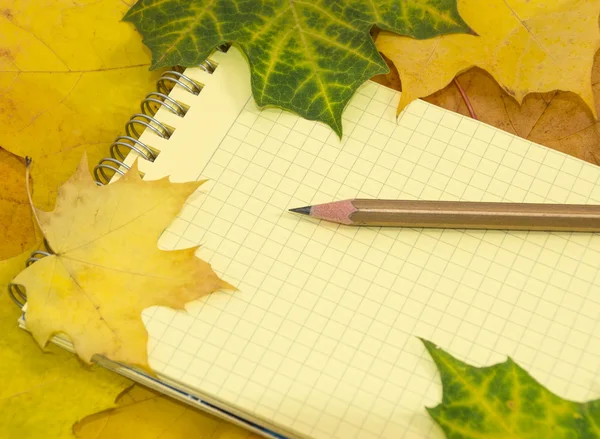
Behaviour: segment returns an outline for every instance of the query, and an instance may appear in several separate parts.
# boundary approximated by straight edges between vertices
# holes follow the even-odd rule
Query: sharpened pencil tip
[[[297,208],[289,209],[290,212],[298,213],[306,215],[310,215],[311,210],[311,206],[304,206],[306,207],[301,207]]]

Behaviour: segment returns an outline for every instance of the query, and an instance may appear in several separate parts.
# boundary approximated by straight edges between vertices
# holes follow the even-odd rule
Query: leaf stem
[[[463,88],[458,81],[459,80],[455,77],[453,81],[460,93],[466,105],[470,115],[473,119],[478,120],[478,119],[473,108],[471,103],[466,93]]]
[[[26,192],[27,190],[28,199],[32,212],[34,218],[43,237],[43,230],[37,214],[37,211],[33,203],[31,190],[30,183],[30,166],[32,162],[32,158],[26,155],[25,161],[26,163],[25,174]],[[46,239],[44,241],[46,247],[50,253],[55,253],[50,247]]]

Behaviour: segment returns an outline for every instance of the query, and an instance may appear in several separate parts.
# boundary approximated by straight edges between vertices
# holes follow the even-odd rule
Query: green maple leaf
[[[532,376],[509,358],[504,362],[489,367],[477,368],[460,361],[428,341],[422,340],[440,372],[443,389],[442,403],[435,407],[426,409],[441,427],[449,439],[584,439],[600,438],[600,399],[584,403],[573,402],[561,398],[548,390],[531,377]]]
[[[338,135],[342,135],[341,113],[360,84],[376,75],[388,72],[388,67],[379,54],[369,33],[373,25],[403,35],[422,39],[444,34],[471,31],[458,13],[457,0],[139,0],[123,18],[135,24],[153,55],[153,68],[173,65],[190,66],[198,65],[219,45],[236,42],[246,55],[250,63],[253,96],[259,106],[271,105],[295,112],[307,119],[321,121],[332,127]]]

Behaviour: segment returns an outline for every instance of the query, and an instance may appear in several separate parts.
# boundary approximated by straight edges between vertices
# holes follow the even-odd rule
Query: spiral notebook
[[[100,184],[115,178],[138,157],[145,180],[169,176],[174,181],[209,179],[189,200],[157,244],[165,250],[201,245],[197,254],[240,291],[217,292],[190,304],[185,313],[155,306],[142,313],[149,335],[149,362],[160,378],[152,379],[139,371],[100,359],[101,364],[146,385],[243,426],[266,438],[354,438],[404,439],[444,437],[424,409],[441,403],[442,388],[436,369],[417,337],[427,338],[460,359],[480,367],[513,358],[552,391],[568,399],[583,400],[600,397],[600,236],[594,234],[382,228],[356,228],[317,221],[289,213],[288,208],[354,197],[576,203],[600,203],[600,168],[419,100],[411,104],[396,118],[399,93],[369,81],[359,89],[344,113],[344,136],[342,141],[326,126],[274,108],[258,109],[251,95],[249,67],[243,54],[234,46],[225,52],[216,51],[205,66],[164,74],[161,93],[149,97],[144,109],[159,108],[133,117],[108,158],[95,170]],[[67,339],[57,337],[53,341],[72,350]]]

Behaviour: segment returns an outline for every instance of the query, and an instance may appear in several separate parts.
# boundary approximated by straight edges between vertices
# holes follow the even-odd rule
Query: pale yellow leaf
[[[141,180],[136,163],[123,177],[106,186],[97,186],[89,173],[85,155],[75,174],[59,189],[55,209],[51,212],[37,210],[42,232],[54,254],[43,258],[17,275],[13,282],[25,287],[28,299],[27,324],[37,342],[43,347],[58,332],[69,336],[79,357],[88,363],[96,353],[112,360],[150,370],[147,357],[147,332],[141,318],[142,311],[152,306],[163,306],[184,310],[185,304],[221,288],[232,288],[212,271],[210,265],[195,256],[196,248],[168,251],[159,250],[157,243],[160,235],[176,216],[189,197],[203,182],[173,183],[166,178],[152,181]]]
[[[70,176],[78,165],[82,152],[86,150],[92,166],[108,153],[108,147],[123,130],[124,125],[131,115],[139,111],[140,101],[155,88],[155,83],[162,71],[149,71],[150,55],[133,26],[121,20],[133,2],[117,0],[0,0],[0,145],[13,153],[33,158],[32,175],[34,183],[33,197],[37,206],[51,208],[54,201],[56,188]]]
[[[591,80],[594,55],[600,47],[600,33],[598,22],[600,3],[596,0],[490,0],[483,2],[476,0],[458,0],[460,14],[478,35],[449,35],[427,40],[417,40],[382,32],[378,35],[376,43],[379,50],[392,61],[398,70],[402,84],[402,94],[398,112],[413,100],[433,94],[451,82],[456,75],[472,67],[479,67],[489,72],[508,94],[521,103],[526,95],[532,92],[571,91],[579,95],[592,114],[596,116]]]

